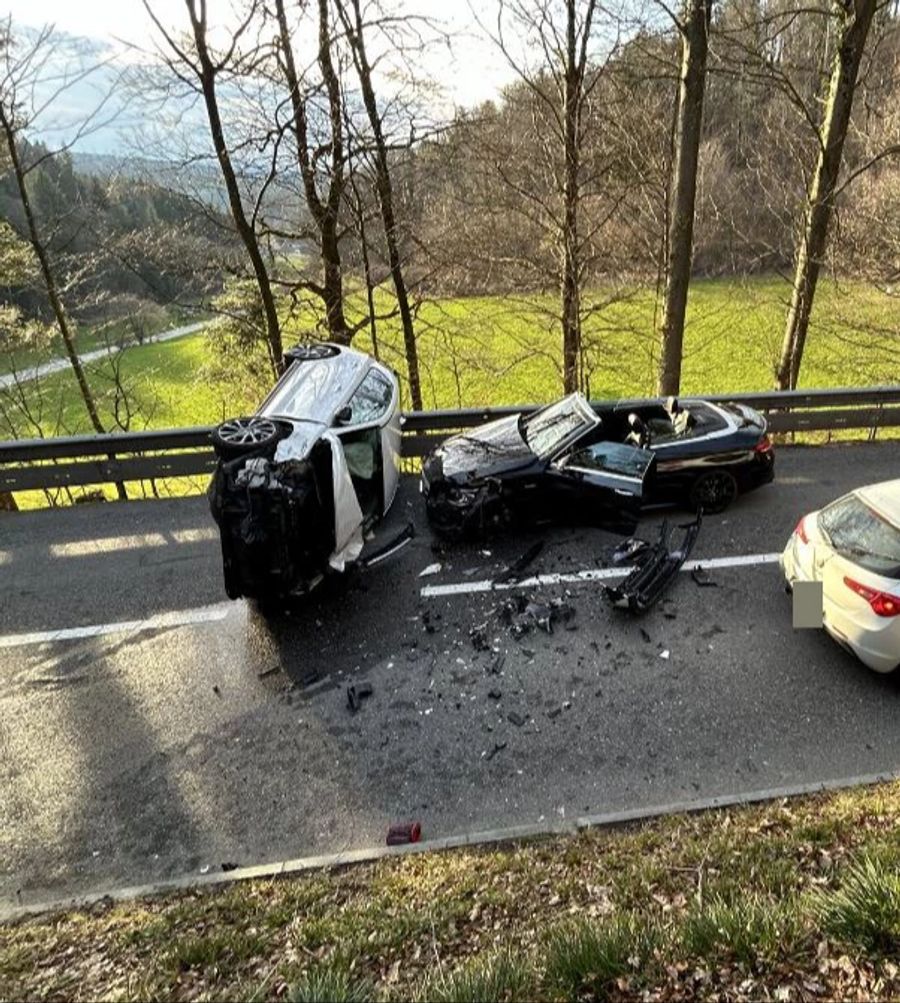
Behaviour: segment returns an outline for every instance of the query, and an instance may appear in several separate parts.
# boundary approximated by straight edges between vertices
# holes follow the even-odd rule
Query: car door
[[[368,496],[364,509],[369,516],[373,515],[373,499],[377,500],[377,515],[381,516],[391,504],[397,488],[399,473],[399,415],[397,386],[381,368],[372,366],[350,397],[348,404],[349,412],[344,425],[338,431],[358,492]]]
[[[574,520],[583,521],[625,534],[633,533],[639,518],[641,504],[655,468],[655,456],[652,451],[612,441],[600,441],[587,446],[577,447],[552,462],[548,469],[557,508],[557,518],[565,521],[568,512]]]

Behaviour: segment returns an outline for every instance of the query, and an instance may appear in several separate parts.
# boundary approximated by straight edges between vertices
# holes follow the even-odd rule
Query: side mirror
[[[353,414],[351,406],[347,404],[337,411],[334,421],[335,425],[344,426],[351,423]]]

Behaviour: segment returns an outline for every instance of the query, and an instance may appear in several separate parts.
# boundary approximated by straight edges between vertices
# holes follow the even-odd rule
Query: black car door
[[[641,502],[655,468],[655,455],[649,450],[611,441],[602,441],[580,448],[576,448],[549,464],[547,473],[553,496],[558,521],[584,521],[623,534],[633,534],[639,518]]]

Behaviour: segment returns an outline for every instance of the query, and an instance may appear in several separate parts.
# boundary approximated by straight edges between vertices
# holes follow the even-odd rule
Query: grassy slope
[[[424,304],[419,315],[419,343],[427,407],[446,407],[550,400],[560,392],[556,336],[548,330],[541,303],[520,304],[511,300],[478,298]],[[696,282],[691,295],[684,365],[683,392],[694,393],[764,389],[772,385],[772,364],[779,348],[785,287],[776,279],[741,282]],[[859,385],[900,380],[900,365],[892,355],[890,333],[900,327],[900,303],[870,289],[822,284],[802,375],[804,386]],[[240,413],[254,406],[255,394],[243,398],[211,388],[203,377],[204,337],[199,335],[163,345],[131,348],[124,367],[152,427],[179,426],[220,420],[223,413]],[[651,393],[655,374],[652,297],[644,296],[616,303],[593,318],[586,328],[592,359],[591,393],[598,397]],[[63,401],[61,430],[75,431],[87,428],[72,376],[67,371],[44,381],[46,432],[57,429],[58,401]],[[396,323],[387,322],[380,334],[383,356],[402,373],[404,368]],[[92,365],[92,382],[102,397],[110,388],[105,365]],[[369,348],[366,338],[359,336],[358,347]],[[870,328],[864,335],[854,329]]]
[[[227,999],[340,998],[353,989],[367,999],[514,999],[632,998],[646,991],[648,999],[736,998],[896,998],[900,992],[900,840],[900,783],[753,807],[668,818],[632,827],[497,847],[421,855],[279,881],[262,881],[41,917],[0,928],[0,999]]]

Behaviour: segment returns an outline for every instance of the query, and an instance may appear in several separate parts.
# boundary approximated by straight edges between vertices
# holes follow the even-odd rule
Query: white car
[[[789,588],[797,582],[821,581],[823,594],[823,626],[834,638],[873,670],[884,673],[900,667],[900,478],[859,488],[801,519],[790,538],[779,560]]]
[[[388,511],[398,487],[401,440],[398,381],[394,373],[370,356],[347,347],[326,343],[301,344],[285,353],[287,369],[254,415],[226,420],[212,432],[212,442],[219,460],[208,492],[213,516],[220,529],[226,592],[231,599],[246,596],[262,599],[309,591],[329,569],[340,571],[359,557],[365,538]]]

